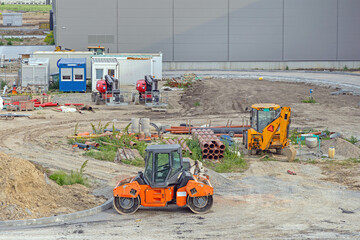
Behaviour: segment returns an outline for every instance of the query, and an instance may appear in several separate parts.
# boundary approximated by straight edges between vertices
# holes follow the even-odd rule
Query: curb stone
[[[68,214],[61,215],[41,218],[35,219],[20,220],[0,221],[0,228],[7,227],[18,227],[36,225],[41,225],[53,223],[59,223],[76,219],[84,217],[91,216],[95,214],[106,210],[111,208],[112,206],[113,198],[109,198],[106,202],[99,206],[89,209],[81,211]]]

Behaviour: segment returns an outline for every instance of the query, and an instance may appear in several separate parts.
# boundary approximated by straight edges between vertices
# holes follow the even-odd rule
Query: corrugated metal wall
[[[103,45],[112,52],[163,52],[165,61],[277,61],[360,60],[360,17],[358,13],[360,6],[360,0],[201,0],[62,0],[56,2],[56,45],[85,51],[88,45]]]

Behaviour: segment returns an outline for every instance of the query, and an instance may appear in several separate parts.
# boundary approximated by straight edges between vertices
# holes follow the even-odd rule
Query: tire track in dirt
[[[0,131],[0,135],[4,136],[1,140],[2,146],[11,149],[13,154],[17,155],[19,157],[24,158],[47,167],[58,169],[58,168],[69,171],[79,169],[81,165],[85,160],[89,160],[86,171],[86,174],[97,179],[107,181],[119,175],[119,171],[121,167],[121,174],[128,174],[130,175],[136,173],[132,167],[123,166],[119,167],[119,165],[114,163],[96,160],[82,155],[83,152],[72,152],[70,144],[57,144],[49,140],[48,135],[59,136],[63,135],[63,140],[67,141],[66,136],[63,129],[67,129],[71,128],[75,125],[74,121],[70,120],[68,121],[54,121],[50,123],[50,126],[44,127],[42,122],[34,124],[26,125],[21,128],[8,128],[5,130]],[[83,127],[90,124],[87,122],[81,122],[78,127]],[[89,122],[99,119],[89,119]]]

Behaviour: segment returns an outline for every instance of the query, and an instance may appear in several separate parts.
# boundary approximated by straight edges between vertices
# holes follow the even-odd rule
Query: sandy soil
[[[42,172],[33,165],[29,161],[12,157],[6,154],[0,153],[0,169],[1,173],[0,178],[0,220],[13,220],[39,218],[44,217],[61,214],[74,212],[91,208],[99,205],[103,203],[104,199],[100,197],[98,198],[88,193],[89,189],[82,185],[60,186],[51,180]]]
[[[329,180],[334,172],[340,172],[337,167],[327,171],[313,164],[288,163],[279,161],[267,162],[251,158],[249,163],[250,167],[245,173],[217,174],[213,172],[210,176],[215,188],[215,201],[213,209],[210,213],[202,216],[191,214],[187,208],[141,209],[133,216],[121,216],[113,210],[88,218],[61,225],[43,228],[0,231],[0,239],[20,239],[26,235],[36,239],[45,235],[50,239],[73,237],[82,237],[88,239],[111,239],[115,236],[140,239],[148,238],[167,239],[188,238],[192,239],[227,238],[233,239],[274,238],[296,239],[311,238],[355,238],[360,237],[358,222],[360,212],[359,199],[360,195],[359,191],[350,191],[347,186],[354,187],[359,179],[359,175],[354,174],[346,181]],[[89,177],[95,179],[97,185],[113,186],[118,176],[134,175],[140,169],[135,167],[100,161],[83,156],[83,151],[73,151],[67,143],[66,136],[73,133],[75,125],[79,122],[79,131],[90,131],[90,123],[111,122],[118,128],[124,128],[132,117],[150,117],[152,121],[164,124],[177,125],[189,119],[194,126],[204,124],[210,119],[214,125],[225,125],[228,119],[235,124],[242,124],[242,118],[248,119],[249,114],[244,112],[245,108],[256,102],[273,102],[292,107],[292,128],[309,128],[338,131],[348,136],[360,136],[358,103],[360,100],[359,96],[330,96],[332,89],[301,84],[291,84],[260,81],[221,79],[212,79],[197,83],[182,96],[180,91],[170,92],[169,113],[150,112],[140,105],[115,108],[99,105],[94,113],[59,113],[47,109],[33,113],[38,119],[19,118],[11,121],[2,121],[0,145],[0,150],[40,164],[51,169],[63,169],[68,171],[79,168],[85,158],[89,160],[87,171]],[[80,102],[91,104],[89,94],[60,94],[53,98],[60,102]],[[301,99],[307,97],[310,88],[314,89],[314,97],[318,103],[314,104],[301,103]],[[297,175],[287,175],[287,170],[295,171]],[[352,214],[345,213],[340,209],[351,210]],[[359,164],[354,164],[353,168],[359,169]],[[199,102],[200,106],[196,107],[195,102]]]

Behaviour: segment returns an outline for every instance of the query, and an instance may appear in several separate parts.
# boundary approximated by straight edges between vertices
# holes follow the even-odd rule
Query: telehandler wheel
[[[140,205],[141,201],[139,196],[135,198],[134,198],[114,197],[113,204],[114,207],[117,212],[123,215],[127,215],[135,213],[138,209]]]
[[[202,213],[207,213],[211,208],[213,204],[213,196],[211,195],[207,195],[209,196],[196,197],[192,197],[188,196],[187,201],[188,206],[192,212],[199,214]]]

